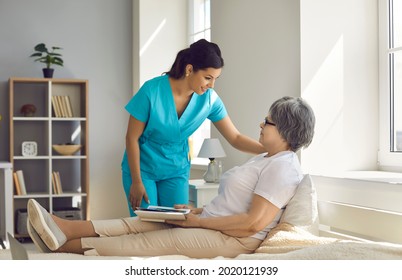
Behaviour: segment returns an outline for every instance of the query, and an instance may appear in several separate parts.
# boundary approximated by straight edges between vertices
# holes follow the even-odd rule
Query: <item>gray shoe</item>
[[[27,223],[27,230],[30,237],[40,252],[46,253],[50,253],[52,252],[46,245],[42,240],[36,231],[28,220]]]
[[[32,226],[40,237],[40,238],[49,249],[53,251],[57,250],[60,247],[68,240],[65,235],[60,229],[54,221],[51,216],[38,202],[33,199],[29,199],[27,207],[28,209],[28,219]]]

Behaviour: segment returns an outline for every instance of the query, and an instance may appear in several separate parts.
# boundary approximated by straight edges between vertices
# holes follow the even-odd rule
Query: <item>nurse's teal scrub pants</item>
[[[142,180],[150,202],[149,204],[143,200],[142,201],[140,207],[146,207],[149,205],[161,205],[165,206],[172,207],[176,204],[188,204],[189,196],[189,179],[190,167],[180,174],[181,173],[177,173],[175,177],[168,178],[161,180],[157,180],[148,179],[146,174],[143,172],[141,172]],[[136,216],[129,200],[129,195],[132,182],[131,176],[128,172],[124,171],[122,173],[122,177],[124,189],[129,206],[130,216]]]

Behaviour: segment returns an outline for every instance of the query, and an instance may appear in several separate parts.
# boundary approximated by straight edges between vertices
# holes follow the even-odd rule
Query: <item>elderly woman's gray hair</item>
[[[299,97],[292,97],[286,96],[274,102],[271,106],[268,115],[275,124],[280,134],[290,146],[291,150],[295,152],[304,147],[308,147],[312,141],[314,133],[315,119],[314,113],[312,109],[306,101]]]

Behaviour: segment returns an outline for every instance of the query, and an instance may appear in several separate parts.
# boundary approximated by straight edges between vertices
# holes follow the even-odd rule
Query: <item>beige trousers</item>
[[[238,238],[232,237],[215,230],[202,229],[196,228],[183,228],[177,227],[163,223],[153,222],[144,222],[135,217],[128,218],[98,221],[92,221],[95,231],[100,237],[81,238],[82,249],[88,249],[84,255],[119,256],[150,256],[173,255],[184,255],[193,258],[213,258],[218,256],[229,257],[235,257],[240,254],[244,254],[253,253],[262,241],[251,237]]]

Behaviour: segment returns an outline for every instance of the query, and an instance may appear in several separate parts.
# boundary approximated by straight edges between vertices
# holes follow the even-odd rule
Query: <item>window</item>
[[[379,164],[382,166],[402,166],[402,0],[380,0],[379,13],[379,33],[380,39],[379,46],[380,76],[380,141]]]
[[[209,41],[211,37],[210,14],[210,0],[189,0],[190,2],[189,6],[190,10],[190,26],[189,39],[190,43],[191,43],[203,38]]]
[[[389,49],[388,47],[390,73],[389,77],[391,102],[391,142],[390,144],[392,152],[402,152],[402,0],[389,0]]]
[[[209,41],[211,37],[210,14],[210,0],[189,0],[189,44],[201,39],[205,39]],[[196,158],[200,149],[204,139],[211,137],[211,122],[207,119],[200,127],[192,136],[190,139],[191,154],[193,159],[193,163],[198,164],[207,164],[209,160],[205,159]]]

